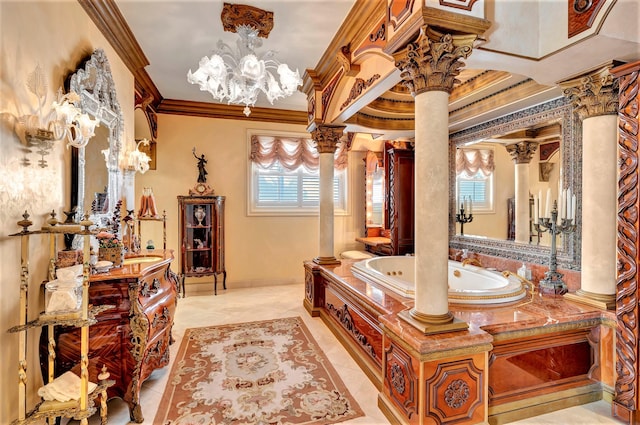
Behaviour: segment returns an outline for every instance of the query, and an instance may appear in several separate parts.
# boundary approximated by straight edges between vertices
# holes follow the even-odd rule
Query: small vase
[[[197,206],[194,213],[195,218],[198,220],[198,226],[202,226],[203,225],[202,221],[203,221],[206,215],[204,208],[201,206]]]

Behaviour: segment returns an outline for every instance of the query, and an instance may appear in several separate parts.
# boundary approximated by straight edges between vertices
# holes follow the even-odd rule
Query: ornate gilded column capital
[[[575,79],[560,83],[564,96],[572,102],[574,110],[582,120],[592,117],[602,115],[617,115],[618,111],[618,98],[619,84],[618,79],[613,77],[609,71],[612,66],[606,66],[594,72]]]
[[[316,148],[319,154],[328,153],[335,153],[338,143],[343,136],[346,126],[337,126],[321,125],[311,132],[313,140],[316,142]]]
[[[538,142],[526,141],[522,141],[517,143],[506,145],[505,148],[517,165],[518,164],[529,164],[539,144]]]
[[[401,72],[401,77],[404,83],[414,96],[426,91],[444,91],[451,93],[454,83],[459,82],[456,78],[464,64],[460,58],[466,58],[471,54],[474,42],[477,38],[476,34],[454,35],[441,33],[426,25],[421,30],[417,40],[408,44],[405,48],[394,54],[395,65]]]

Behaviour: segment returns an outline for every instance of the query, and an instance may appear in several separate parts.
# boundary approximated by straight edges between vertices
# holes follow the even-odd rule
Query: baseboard
[[[296,279],[267,279],[263,280],[239,281],[227,281],[226,284],[227,290],[249,288],[272,286],[303,285],[303,282]],[[207,295],[213,295],[214,289],[214,281],[213,277],[207,277],[205,278],[198,278],[198,280],[187,278],[185,285],[186,296]],[[218,276],[217,289],[218,295],[220,295],[224,292],[221,275]]]

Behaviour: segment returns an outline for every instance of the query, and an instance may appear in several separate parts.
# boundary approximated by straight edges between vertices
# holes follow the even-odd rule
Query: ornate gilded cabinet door
[[[226,272],[224,264],[224,196],[178,196],[179,206],[181,254],[182,288],[183,296],[185,292],[185,277],[195,277],[214,276],[214,293],[217,293],[217,275],[223,273],[223,286],[226,290]]]

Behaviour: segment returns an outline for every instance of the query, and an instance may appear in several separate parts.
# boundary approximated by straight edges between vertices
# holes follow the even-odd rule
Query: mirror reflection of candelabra
[[[576,231],[575,221],[576,205],[576,197],[569,191],[562,190],[560,198],[561,205],[559,212],[557,202],[553,200],[553,205],[551,208],[551,200],[548,192],[545,217],[539,217],[538,200],[534,200],[534,217],[535,229],[539,232],[549,232],[551,239],[551,249],[549,261],[549,269],[545,274],[545,278],[539,281],[539,291],[543,294],[552,294],[561,295],[569,292],[565,283],[562,279],[563,274],[557,271],[557,258],[556,239],[558,235],[564,234],[568,235]]]
[[[460,203],[460,207],[459,211],[456,215],[456,222],[460,223],[460,235],[464,235],[464,224],[467,223],[472,222],[473,218],[472,209],[473,211],[472,201],[470,197],[465,197]]]

